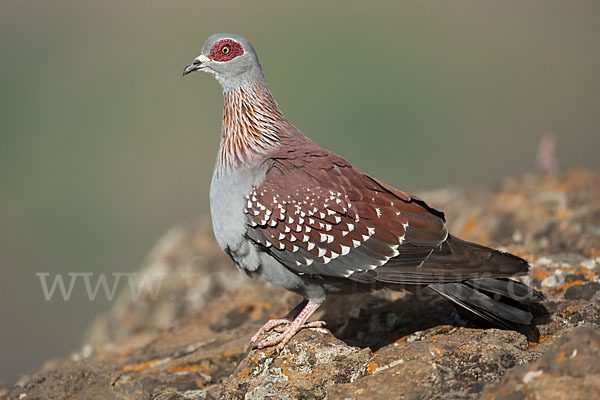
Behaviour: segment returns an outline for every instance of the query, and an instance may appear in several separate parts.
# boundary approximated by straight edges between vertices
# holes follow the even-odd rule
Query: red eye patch
[[[239,43],[233,40],[229,39],[224,39],[217,42],[212,46],[208,57],[216,61],[228,61],[244,53],[243,48]]]

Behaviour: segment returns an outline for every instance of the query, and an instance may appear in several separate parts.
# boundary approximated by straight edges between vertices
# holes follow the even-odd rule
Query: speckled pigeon
[[[354,167],[345,159],[318,146],[287,120],[279,109],[267,85],[255,51],[245,38],[232,34],[214,34],[206,40],[201,53],[183,72],[204,71],[214,75],[223,88],[224,106],[221,140],[210,190],[210,204],[214,233],[221,248],[229,255],[240,270],[300,295],[305,299],[285,317],[267,322],[252,339],[251,343],[257,343],[263,333],[275,328],[281,334],[275,338],[258,344],[259,348],[277,345],[280,350],[301,328],[323,326],[323,321],[307,322],[308,318],[323,302],[328,294],[385,288],[409,290],[426,286],[460,306],[500,327],[532,324],[532,315],[523,304],[539,302],[543,296],[527,286],[506,277],[526,274],[530,265],[522,258],[463,240],[448,234],[444,214],[428,205],[422,200],[394,188]]]

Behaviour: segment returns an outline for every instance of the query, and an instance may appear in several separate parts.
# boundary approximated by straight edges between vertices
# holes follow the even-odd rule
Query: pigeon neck
[[[224,104],[222,134],[217,163],[218,169],[225,169],[239,167],[243,165],[250,165],[261,161],[261,157],[279,144],[282,127],[287,121],[279,109],[263,78],[257,78],[235,89],[224,91]]]

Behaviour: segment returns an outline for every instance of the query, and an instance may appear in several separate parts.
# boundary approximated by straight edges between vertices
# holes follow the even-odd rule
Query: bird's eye
[[[229,39],[222,39],[213,44],[210,50],[209,58],[216,61],[223,62],[232,60],[236,57],[244,54],[243,48],[240,44],[233,40]]]

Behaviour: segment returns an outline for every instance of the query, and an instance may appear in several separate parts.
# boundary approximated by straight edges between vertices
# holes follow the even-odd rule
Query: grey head
[[[203,71],[214,75],[217,80],[226,92],[241,87],[255,79],[264,79],[261,67],[253,47],[248,40],[238,35],[227,33],[218,33],[212,35],[205,41],[200,55],[194,59],[193,63],[185,67],[183,74],[184,76],[195,71]]]

